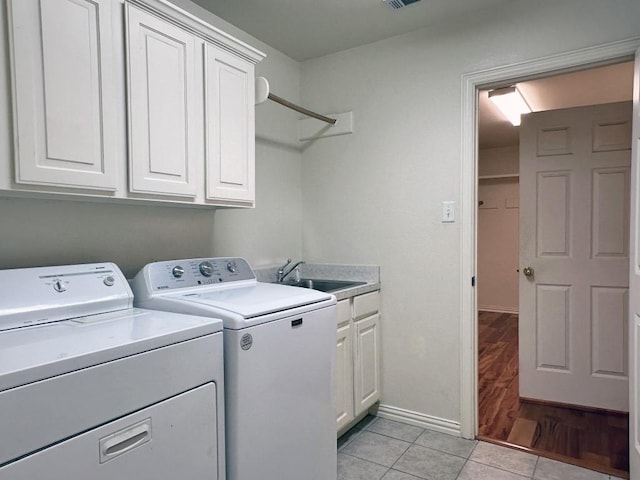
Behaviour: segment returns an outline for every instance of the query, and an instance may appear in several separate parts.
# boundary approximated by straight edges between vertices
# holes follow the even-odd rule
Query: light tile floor
[[[526,479],[541,480],[606,480],[619,478],[489,443],[473,441],[373,416],[368,416],[338,440],[338,480],[522,480]]]

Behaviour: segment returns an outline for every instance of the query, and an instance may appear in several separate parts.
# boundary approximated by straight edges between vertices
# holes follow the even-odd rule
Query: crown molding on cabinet
[[[255,48],[220,30],[194,15],[166,0],[128,0],[125,2],[134,5],[164,19],[164,20],[179,26],[215,45],[254,64],[256,64],[266,58],[266,54]]]

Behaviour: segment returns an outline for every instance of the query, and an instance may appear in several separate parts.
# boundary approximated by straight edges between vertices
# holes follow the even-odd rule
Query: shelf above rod
[[[519,173],[514,173],[516,174],[510,174],[490,175],[482,175],[478,176],[478,180],[498,179],[519,178]]]
[[[269,93],[267,98],[279,104],[296,111],[305,115],[327,123],[333,125],[336,123],[336,119],[330,118],[309,110],[303,107],[299,106],[284,99],[272,93]]]

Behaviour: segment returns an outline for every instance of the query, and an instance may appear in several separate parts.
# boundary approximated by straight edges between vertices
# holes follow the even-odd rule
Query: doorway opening
[[[520,194],[520,162],[528,161],[527,150],[531,145],[520,144],[519,128],[511,126],[490,104],[487,93],[491,87],[501,87],[502,83],[479,91],[477,192],[478,204],[476,229],[477,249],[477,385],[477,426],[478,438],[519,448],[558,460],[622,477],[628,477],[628,416],[616,410],[548,400],[557,397],[523,398],[520,386],[522,381],[529,382],[529,376],[520,374],[520,339],[524,338],[528,349],[530,340],[520,328],[521,317],[532,318],[532,302],[522,299],[522,259],[527,257],[519,232],[522,200],[531,203],[532,197]],[[589,106],[630,101],[632,96],[633,62],[624,62],[579,71],[518,82],[518,86],[534,112],[571,111],[578,118],[586,113]],[[534,200],[537,207],[534,225],[564,215],[563,209],[540,214],[540,208],[550,209],[549,202]],[[533,295],[548,295],[556,299],[564,294],[556,284],[549,283],[534,290]],[[546,165],[547,172],[553,170],[553,185],[560,185],[556,180],[569,170],[564,163]],[[545,367],[570,372],[576,365],[564,365],[564,357]],[[569,345],[569,338],[560,340],[557,350],[545,347],[553,356]],[[563,329],[550,326],[552,333],[545,341],[561,336]],[[550,249],[547,256],[561,258],[562,252]],[[552,116],[548,125],[561,128],[564,120],[555,122]],[[555,325],[563,320],[557,315],[548,324]],[[534,229],[535,243],[544,240]],[[535,180],[545,188],[544,175]],[[542,350],[536,345],[534,355],[543,355]],[[525,383],[527,394],[535,389]],[[600,218],[604,228],[608,225],[606,218]],[[626,326],[626,314],[621,313],[622,322]],[[553,196],[555,186],[546,193]],[[609,211],[614,211],[618,206],[612,204]],[[527,224],[526,236],[532,234]],[[631,155],[629,138],[628,158]],[[533,156],[541,156],[539,149]],[[588,180],[597,182],[597,176]],[[545,336],[535,332],[539,339]]]

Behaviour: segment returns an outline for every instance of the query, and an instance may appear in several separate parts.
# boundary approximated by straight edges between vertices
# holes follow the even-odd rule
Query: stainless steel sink
[[[298,281],[291,280],[291,281],[286,280],[281,284],[292,286],[314,289],[324,292],[331,292],[366,284],[365,282],[330,280],[316,279],[301,279]]]

